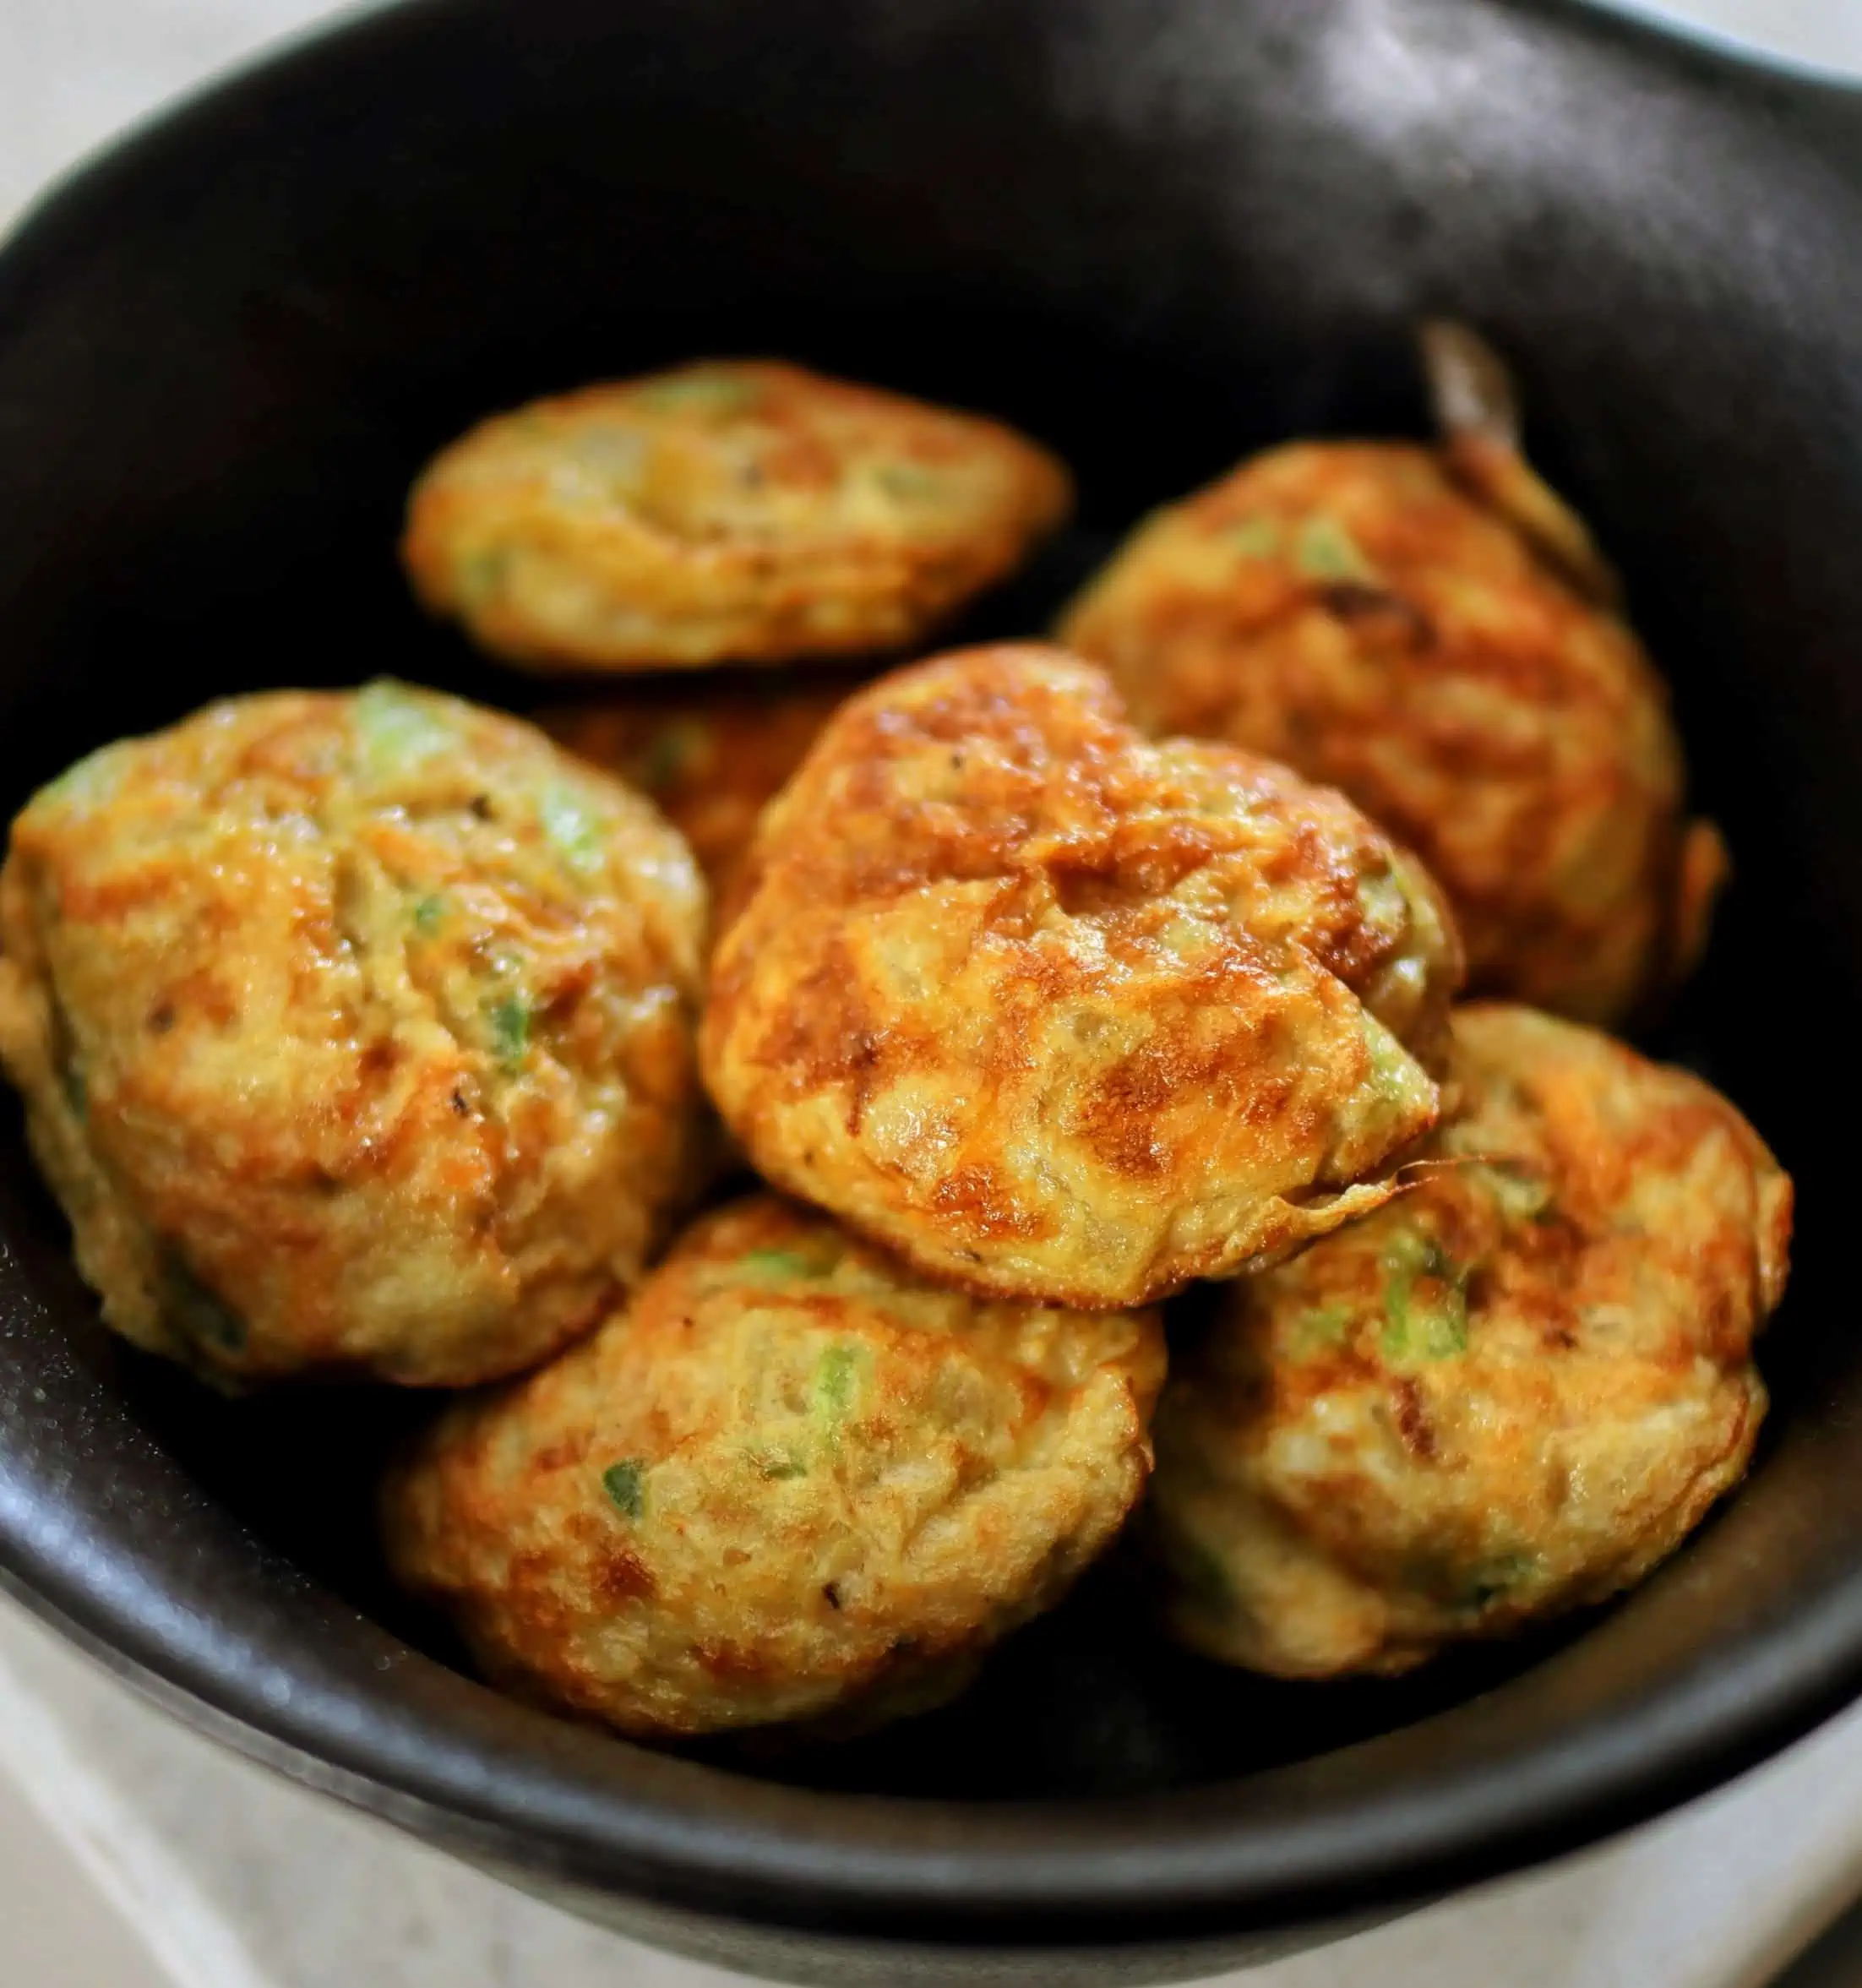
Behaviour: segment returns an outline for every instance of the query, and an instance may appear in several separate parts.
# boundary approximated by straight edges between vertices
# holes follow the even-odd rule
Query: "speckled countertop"
[[[29,1622],[11,1604],[0,1604],[0,1765],[30,1810],[0,1806],[0,1977],[23,1988],[145,1988],[135,1942],[182,1988],[727,1988],[732,1978],[590,1929],[378,1826],[247,1766],[172,1724]],[[1468,1895],[1322,1951],[1228,1979],[1249,1988],[1761,1988],[1862,1888],[1862,1708],[1730,1788],[1651,1827],[1554,1867]],[[335,10],[318,0],[0,0],[0,226],[64,164],[167,96],[260,45]],[[1810,59],[1862,71],[1862,0],[1674,0],[1672,10]],[[30,1812],[65,1846],[57,1870],[19,1838]],[[1817,1984],[1862,1983],[1862,1969],[1834,1955],[1816,1966]],[[135,1932],[99,1939],[100,1891]]]

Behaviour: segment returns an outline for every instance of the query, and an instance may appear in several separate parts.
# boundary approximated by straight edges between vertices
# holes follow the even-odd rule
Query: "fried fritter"
[[[1402,1671],[1448,1642],[1509,1631],[1533,1618],[1603,1599],[1643,1578],[1744,1473],[1767,1402],[1750,1345],[1785,1285],[1792,1205],[1791,1183],[1739,1113],[1708,1086],[1577,1025],[1496,1004],[1456,1012],[1453,1065],[1463,1114],[1432,1142],[1437,1164],[1402,1198],[1282,1266],[1223,1293],[1222,1315],[1160,1408],[1152,1509],[1173,1630],[1204,1653],[1283,1676]]]
[[[1135,1304],[1283,1250],[1379,1204],[1393,1189],[1375,1174],[1436,1119],[1439,1094],[1427,1069],[1461,966],[1451,929],[1428,876],[1342,799],[1233,748],[1138,737],[1103,675],[1058,649],[1004,646],[964,652],[892,673],[849,700],[761,820],[738,915],[718,940],[701,1042],[707,1082],[729,1128],[767,1179],[830,1210],[928,1273],[987,1294],[1089,1307]]]
[[[703,885],[684,843],[643,798],[565,755],[527,725],[433,694],[379,682],[355,694],[275,693],[215,705],[166,733],[105,748],[38,794],[16,821],[0,887],[0,1059],[25,1097],[34,1151],[74,1225],[79,1263],[114,1327],[139,1344],[233,1381],[326,1370],[422,1384],[464,1384],[521,1370],[588,1329],[641,1269],[689,1179],[701,1113],[692,1043],[706,912]]]
[[[482,646],[517,664],[592,673],[855,655],[906,645],[1015,566],[1071,506],[1070,480],[1053,455],[999,423],[770,362],[713,362],[544,400],[485,422],[436,457],[413,487],[402,554],[415,587],[431,610],[459,618]]]
[[[963,1686],[991,1642],[1054,1603],[1112,1538],[1138,1498],[1151,1465],[1146,1424],[1164,1372],[1162,1330],[1155,1314],[1081,1315],[977,1301],[929,1285],[819,1216],[763,1194],[705,1218],[595,1338],[509,1390],[454,1407],[389,1481],[383,1504],[389,1560],[407,1585],[453,1612],[488,1675],[501,1684],[643,1735],[683,1735],[791,1719],[860,1727],[942,1701]]]
[[[1614,583],[1580,523],[1532,473],[1505,434],[1460,426],[1443,449],[1369,443],[1303,444],[1273,449],[1146,523],[1061,618],[1060,638],[1108,669],[1145,729],[1230,740],[1338,787],[1420,856],[1450,896],[1467,949],[1471,985],[1603,1024],[1620,1019],[1673,985],[1694,962],[1726,859],[1711,826],[1682,824],[1683,763],[1663,686],[1629,627],[1613,609]]]
[[[722,689],[714,684],[684,690],[618,691],[598,701],[539,712],[536,722],[563,746],[647,792],[687,840],[708,880],[715,905],[730,898],[761,810],[801,762],[829,717],[850,693],[850,683],[777,675]]]

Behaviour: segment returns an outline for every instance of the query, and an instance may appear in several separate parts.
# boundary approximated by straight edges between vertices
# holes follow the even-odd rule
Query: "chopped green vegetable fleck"
[[[1402,1043],[1386,1025],[1366,1009],[1361,1017],[1364,1044],[1379,1089],[1396,1092],[1406,1097],[1426,1082],[1426,1076]]]
[[[877,472],[877,482],[888,494],[906,501],[921,500],[939,493],[944,481],[935,472],[920,463],[901,460],[881,464]]]
[[[456,583],[462,602],[469,608],[480,609],[488,606],[503,590],[510,562],[507,548],[498,547],[474,551],[460,558],[456,570]]]
[[[66,1064],[63,1075],[63,1086],[67,1101],[74,1114],[81,1121],[85,1118],[87,1112],[87,1087],[83,1071],[74,1061]]]
[[[1296,1357],[1306,1357],[1342,1344],[1348,1337],[1354,1315],[1349,1307],[1336,1306],[1314,1309],[1297,1315],[1290,1327],[1291,1347]]]
[[[546,787],[537,798],[537,811],[545,835],[572,871],[582,877],[596,876],[606,867],[607,853],[602,823],[597,814],[572,787],[564,782],[555,782]]]
[[[379,771],[404,772],[459,749],[460,741],[457,732],[437,714],[433,702],[404,684],[388,679],[379,679],[366,686],[355,695],[352,721],[367,758]]]
[[[1456,1268],[1435,1237],[1405,1229],[1386,1245],[1383,1255],[1386,1321],[1380,1338],[1381,1351],[1390,1359],[1444,1359],[1465,1352],[1467,1344],[1467,1271]],[[1419,1298],[1415,1287],[1424,1281],[1437,1288],[1433,1295]]]
[[[1550,1183],[1539,1174],[1525,1168],[1500,1162],[1484,1162],[1480,1168],[1491,1192],[1505,1216],[1511,1221],[1537,1223],[1555,1217],[1555,1196]]]
[[[646,1464],[640,1459],[626,1459],[611,1465],[603,1472],[602,1480],[605,1492],[618,1511],[631,1520],[639,1520],[645,1516],[647,1506]]]
[[[1408,928],[1412,915],[1411,901],[1402,880],[1392,865],[1363,875],[1358,880],[1357,890],[1359,907],[1367,923],[1380,930],[1396,935],[1403,934]]]
[[[1301,572],[1315,580],[1337,581],[1367,581],[1375,579],[1375,570],[1346,527],[1336,519],[1316,515],[1302,525],[1296,542],[1295,559]]]
[[[98,804],[108,799],[116,789],[133,741],[118,741],[95,749],[79,760],[41,789],[37,799],[46,799],[85,807]]]
[[[814,1278],[825,1274],[831,1266],[797,1250],[766,1246],[747,1252],[741,1261],[742,1267],[763,1276],[777,1278]]]
[[[574,430],[566,441],[570,453],[580,465],[623,487],[635,482],[646,457],[645,438],[637,427],[609,426]]]
[[[690,368],[637,387],[632,395],[636,404],[656,411],[670,412],[691,411],[725,416],[747,411],[759,397],[758,383],[739,373],[721,368]]]
[[[1479,1610],[1531,1579],[1538,1570],[1537,1556],[1527,1551],[1498,1555],[1469,1571],[1461,1598],[1462,1607]]]
[[[493,1052],[499,1062],[508,1067],[521,1064],[528,1049],[531,1020],[530,1005],[521,994],[512,994],[498,1000],[489,1008],[487,1016]]]
[[[416,931],[423,936],[432,937],[438,933],[444,921],[447,909],[446,900],[442,895],[435,893],[423,897],[416,902],[412,910],[412,921]]]
[[[1368,1122],[1414,1125],[1415,1119],[1426,1109],[1432,1087],[1426,1073],[1391,1032],[1366,1009],[1361,1012],[1360,1021],[1369,1065],[1369,1082],[1360,1104]]]
[[[1266,560],[1273,558],[1281,550],[1282,534],[1279,521],[1271,518],[1253,518],[1230,526],[1222,535],[1224,542],[1238,554],[1250,559]]]
[[[812,1408],[825,1430],[829,1448],[838,1449],[841,1430],[853,1402],[858,1379],[858,1349],[845,1344],[828,1347],[816,1364],[812,1391]]]

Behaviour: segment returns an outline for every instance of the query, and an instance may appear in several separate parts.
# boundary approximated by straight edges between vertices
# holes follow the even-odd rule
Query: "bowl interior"
[[[0,796],[8,810],[79,751],[231,690],[396,673],[524,709],[540,687],[489,668],[410,606],[392,553],[404,490],[426,455],[482,411],[697,353],[773,353],[1005,416],[1059,448],[1081,477],[1079,526],[957,635],[1031,632],[1141,514],[1277,438],[1423,432],[1408,331],[1426,311],[1468,316],[1517,363],[1536,454],[1626,569],[1638,618],[1673,683],[1701,805],[1723,823],[1739,867],[1706,969],[1658,1043],[1726,1087],[1799,1179],[1798,1269],[1764,1352],[1777,1408],[1752,1484],[1669,1571],[1617,1609],[1390,1685],[1277,1687],[1173,1654],[1135,1626],[1115,1565],[1006,1648],[971,1697],[936,1717],[831,1752],[768,1746],[672,1764],[504,1705],[420,1659],[452,1653],[383,1580],[368,1522],[375,1463],[425,1402],[335,1391],[226,1404],[106,1339],[5,1106],[0,1138],[0,1551],[12,1577],[112,1650],[282,1744],[488,1826],[509,1824],[610,1876],[644,1851],[628,1816],[705,1814],[842,1847],[864,1827],[1016,1857],[1054,1843],[1058,1797],[1077,1855],[1041,1896],[1077,1919],[1136,1894],[1144,1871],[1094,1891],[1095,1857],[1142,1836],[1188,1860],[1150,1888],[1231,1916],[1463,1872],[1606,1826],[1712,1778],[1833,1702],[1862,1672],[1862,1387],[1836,1255],[1843,1172],[1813,1157],[1862,1108],[1845,1020],[1862,991],[1862,680],[1850,654],[1862,618],[1860,185],[1824,101],[1549,7],[1441,0],[937,3],[432,0],[351,29],[223,92],[116,156],[57,199],[0,260]],[[742,1777],[828,1795],[746,1811]],[[850,1792],[908,1798],[919,1820],[878,1825]]]

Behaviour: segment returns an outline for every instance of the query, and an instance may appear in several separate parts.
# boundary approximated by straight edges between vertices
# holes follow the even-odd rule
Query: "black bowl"
[[[1862,1686],[1862,1356],[1835,1263],[1846,1126],[1862,1126],[1862,1064],[1846,1033],[1862,980],[1862,112],[1857,101],[1543,0],[433,0],[359,20],[215,91],[120,149],[52,198],[0,258],[0,800],[8,806],[79,749],[231,689],[395,672],[508,700],[522,693],[411,610],[391,557],[401,493],[423,455],[478,412],[536,393],[699,352],[773,351],[1005,414],[1059,445],[1081,474],[1083,527],[975,629],[1035,627],[1086,561],[1147,506],[1277,436],[1419,428],[1408,330],[1424,312],[1471,318],[1519,362],[1541,458],[1620,554],[1741,872],[1706,971],[1665,1046],[1699,1061],[1744,1104],[1801,1181],[1799,1269],[1767,1358],[1778,1406],[1766,1454],[1739,1500],[1643,1592],[1551,1639],[1460,1659],[1406,1686],[1271,1688],[1168,1653],[1132,1629],[1113,1573],[1007,1650],[972,1697],[941,1717],[841,1751],[670,1758],[551,1721],[469,1682],[382,1582],[367,1524],[373,1462],[420,1403],[352,1393],[218,1402],[106,1338],[8,1116],[0,1134],[0,1563],[26,1600],[180,1713],[259,1757],[589,1914],[763,1971],[870,1980],[1153,1978],[1274,1950],[1593,1838],[1710,1786],[1807,1729]]]

